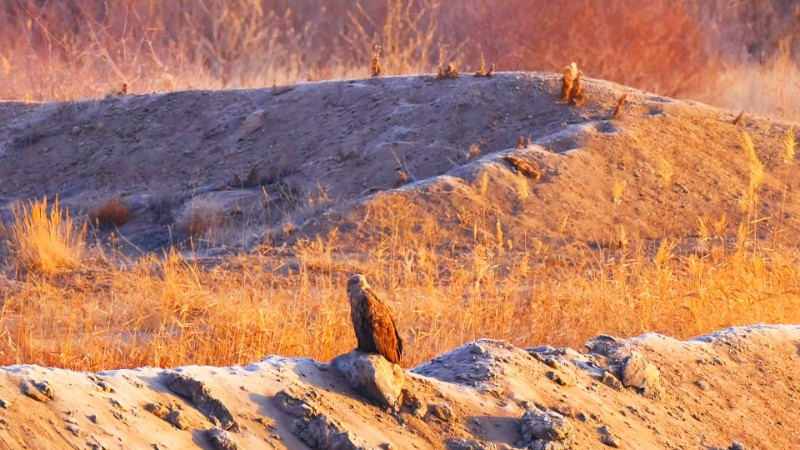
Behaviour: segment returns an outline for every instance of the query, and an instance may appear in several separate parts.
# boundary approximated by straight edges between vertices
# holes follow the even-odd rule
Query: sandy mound
[[[437,81],[424,76],[326,82],[248,91],[190,92],[116,97],[98,101],[38,105],[0,104],[0,160],[1,198],[7,209],[13,201],[57,193],[72,212],[87,214],[109,195],[120,195],[132,207],[132,220],[118,230],[140,249],[155,250],[186,237],[174,223],[193,197],[217,204],[232,228],[253,228],[248,239],[221,243],[251,247],[262,241],[273,246],[337,229],[354,243],[378,239],[399,220],[410,234],[435,227],[437,241],[456,243],[472,235],[494,235],[499,222],[505,237],[514,243],[580,241],[605,245],[623,229],[631,239],[655,239],[669,236],[686,237],[696,233],[698,217],[738,217],[742,195],[749,182],[748,158],[741,147],[743,131],[751,134],[766,174],[760,193],[759,217],[785,217],[782,239],[797,241],[799,203],[792,195],[784,202],[782,193],[800,189],[800,179],[785,176],[784,141],[789,123],[746,116],[739,125],[733,123],[738,112],[715,109],[693,102],[672,100],[599,80],[586,80],[586,105],[578,109],[558,100],[559,76],[533,73],[505,73],[489,79],[470,77]],[[629,93],[620,118],[611,119],[618,97]],[[526,146],[514,149],[521,136]],[[772,221],[761,228],[769,233]]]
[[[603,335],[588,342],[589,353],[546,347],[519,349],[500,341],[485,340],[469,343],[406,372],[401,406],[394,409],[379,406],[351,387],[344,376],[332,366],[307,359],[287,359],[273,356],[244,367],[187,367],[171,370],[148,368],[89,373],[31,366],[5,366],[0,384],[0,441],[5,448],[254,448],[441,448],[464,449],[517,448],[604,448],[601,443],[622,448],[726,448],[736,440],[747,448],[792,448],[800,444],[800,415],[793,406],[800,384],[797,379],[800,326],[755,326],[730,329],[683,342],[652,333],[625,341]]]

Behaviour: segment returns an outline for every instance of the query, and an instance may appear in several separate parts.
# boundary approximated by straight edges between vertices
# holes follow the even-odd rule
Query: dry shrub
[[[86,249],[84,238],[86,228],[79,228],[72,221],[67,210],[61,210],[57,197],[51,208],[46,197],[42,201],[31,201],[28,205],[20,204],[14,209],[14,222],[11,227],[9,243],[13,259],[18,268],[24,271],[50,275],[78,268]]]
[[[192,236],[202,236],[219,229],[228,222],[228,216],[224,208],[220,203],[213,200],[198,197],[194,197],[186,203],[186,204],[176,216],[176,222],[179,230]]]
[[[128,222],[131,218],[131,208],[125,200],[118,196],[113,196],[102,201],[93,209],[88,214],[89,220],[102,226],[121,226]]]
[[[434,78],[438,80],[449,79],[454,79],[458,78],[460,74],[458,69],[455,63],[450,63],[445,66],[444,63],[444,49],[448,46],[439,44],[439,62],[437,74]]]
[[[628,94],[624,92],[619,98],[616,104],[614,111],[612,115],[612,119],[617,119],[621,116],[623,107],[625,105],[627,98]]]
[[[378,45],[374,45],[374,52],[371,61],[371,77],[378,77],[382,75],[383,71],[380,62],[380,57],[381,47]]]
[[[575,106],[582,106],[585,102],[583,85],[582,84],[582,72],[578,70],[577,74],[574,79],[571,89],[569,93],[569,104]]]
[[[477,77],[483,77],[490,78],[494,76],[495,69],[495,65],[493,63],[487,70],[486,66],[486,62],[485,57],[483,53],[481,53],[480,65],[474,76]]]

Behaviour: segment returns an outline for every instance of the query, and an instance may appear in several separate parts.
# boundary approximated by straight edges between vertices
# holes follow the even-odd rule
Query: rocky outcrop
[[[363,394],[370,399],[385,407],[396,408],[402,403],[401,395],[404,385],[405,378],[403,369],[399,366],[390,362],[380,355],[368,354],[354,350],[349,353],[342,355],[334,359],[331,364],[341,375],[347,379],[351,387]]]

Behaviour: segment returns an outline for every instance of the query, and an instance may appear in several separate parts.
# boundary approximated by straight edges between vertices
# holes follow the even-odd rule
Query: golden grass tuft
[[[67,211],[60,208],[58,197],[54,201],[52,207],[49,207],[47,197],[40,201],[31,201],[28,205],[20,204],[14,208],[14,222],[11,227],[9,245],[12,256],[18,270],[46,275],[53,275],[58,273],[77,269],[86,250],[85,239],[85,228],[78,227],[74,224]]]

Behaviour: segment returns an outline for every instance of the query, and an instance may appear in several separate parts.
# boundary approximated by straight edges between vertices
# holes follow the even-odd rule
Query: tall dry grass
[[[85,239],[86,227],[79,228],[72,221],[67,211],[61,209],[57,197],[50,208],[46,198],[41,201],[32,201],[28,204],[20,204],[14,210],[14,223],[11,227],[8,246],[17,270],[47,275],[78,269],[86,250]]]
[[[626,0],[557,2],[517,0],[485,0],[443,3],[439,0],[385,0],[361,2],[342,0],[204,0],[189,2],[133,0],[125,1],[75,0],[52,2],[13,0],[0,7],[0,99],[59,100],[104,96],[118,91],[125,82],[133,93],[192,89],[249,88],[311,80],[368,76],[374,44],[381,45],[384,74],[435,73],[437,45],[448,45],[448,57],[466,72],[477,70],[483,61],[495,64],[498,70],[557,70],[573,59],[592,77],[607,79],[666,95],[695,98],[720,106],[792,117],[797,93],[795,52],[788,37],[769,62],[759,66],[726,56],[737,43],[713,41],[726,33],[707,33],[705,18],[690,1],[658,0],[632,7]],[[724,23],[726,27],[740,27],[739,23]]]
[[[600,332],[629,337],[653,330],[683,339],[729,326],[761,322],[792,323],[800,322],[800,251],[763,238],[755,232],[759,171],[758,150],[743,136],[742,166],[750,169],[742,183],[743,203],[738,231],[723,218],[699,220],[700,246],[687,250],[668,238],[654,244],[625,238],[625,244],[602,250],[583,243],[563,243],[558,249],[534,243],[513,243],[505,238],[500,218],[484,236],[475,228],[469,247],[449,247],[435,237],[436,222],[409,229],[403,207],[380,202],[368,213],[382,234],[371,249],[347,247],[337,232],[281,249],[266,248],[258,254],[233,257],[210,269],[202,259],[172,251],[131,260],[118,255],[83,260],[80,265],[60,264],[54,276],[17,276],[18,281],[0,287],[4,297],[0,309],[0,364],[29,363],[92,370],[148,365],[169,367],[188,364],[243,364],[271,354],[329,359],[355,346],[345,293],[347,276],[362,271],[393,309],[407,351],[404,362],[409,367],[465,342],[484,337],[505,339],[523,347],[543,344],[578,346]],[[12,252],[6,256],[6,264],[42,268],[52,256],[39,251],[27,256],[18,250],[20,239],[62,250],[78,259],[83,246],[58,247],[82,235],[81,227],[66,216],[40,203],[19,209],[11,228]],[[793,152],[787,137],[787,155]],[[615,207],[622,212],[624,201]]]

